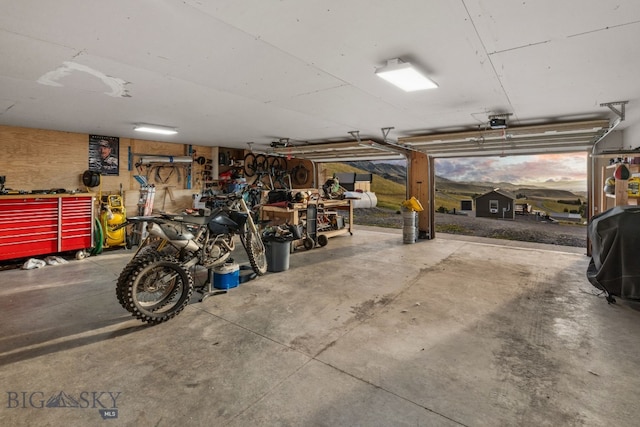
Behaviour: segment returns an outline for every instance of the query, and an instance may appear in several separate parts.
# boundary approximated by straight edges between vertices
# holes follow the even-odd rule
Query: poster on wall
[[[117,137],[94,135],[89,135],[89,170],[99,172],[103,175],[119,175],[119,166],[118,162],[119,156],[119,138]]]

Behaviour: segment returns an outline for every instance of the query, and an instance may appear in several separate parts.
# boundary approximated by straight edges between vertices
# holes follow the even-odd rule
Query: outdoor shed
[[[515,196],[505,191],[499,189],[495,189],[476,198],[476,217],[483,217],[505,219],[515,219],[515,211],[514,207],[515,201]]]

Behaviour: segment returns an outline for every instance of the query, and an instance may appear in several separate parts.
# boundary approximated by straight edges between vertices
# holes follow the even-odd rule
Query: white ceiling
[[[434,133],[484,128],[490,115],[508,113],[510,127],[579,120],[614,119],[615,115],[600,103],[629,101],[620,129],[640,121],[640,2],[636,0],[538,0],[534,1],[472,0],[252,0],[121,0],[99,1],[75,0],[0,0],[0,124],[137,138],[132,126],[139,122],[178,127],[178,136],[145,138],[179,143],[246,148],[249,141],[258,149],[280,138],[288,138],[293,145],[354,140],[349,132],[358,131],[362,140],[383,141],[381,128],[392,127],[389,140]],[[396,56],[419,66],[439,84],[439,89],[408,93],[403,92],[374,75],[375,69]]]

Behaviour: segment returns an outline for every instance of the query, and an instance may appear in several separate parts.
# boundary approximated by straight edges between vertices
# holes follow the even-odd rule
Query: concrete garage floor
[[[0,271],[0,426],[77,426],[102,425],[169,426],[177,425],[228,426],[545,426],[638,426],[640,381],[640,312],[627,302],[609,306],[584,277],[589,258],[574,248],[463,238],[440,234],[435,240],[403,245],[401,231],[359,227],[353,236],[334,237],[326,247],[292,254],[288,271],[269,274],[199,304],[196,297],[183,313],[167,323],[150,327],[131,317],[115,300],[114,281],[131,254],[124,250],[36,270]],[[68,407],[45,407],[50,398],[55,405]]]

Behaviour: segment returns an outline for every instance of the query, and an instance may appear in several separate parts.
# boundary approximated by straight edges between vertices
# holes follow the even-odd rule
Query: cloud
[[[457,181],[493,181],[495,176],[494,169],[498,166],[493,158],[475,158],[473,159],[462,158],[458,159],[440,159],[436,160],[436,174],[449,179]]]
[[[587,153],[571,153],[569,154],[550,154],[526,156],[493,157],[442,159],[436,159],[435,163],[436,175],[456,181],[471,181],[508,182],[516,184],[525,184],[566,181],[585,181],[587,170]]]

